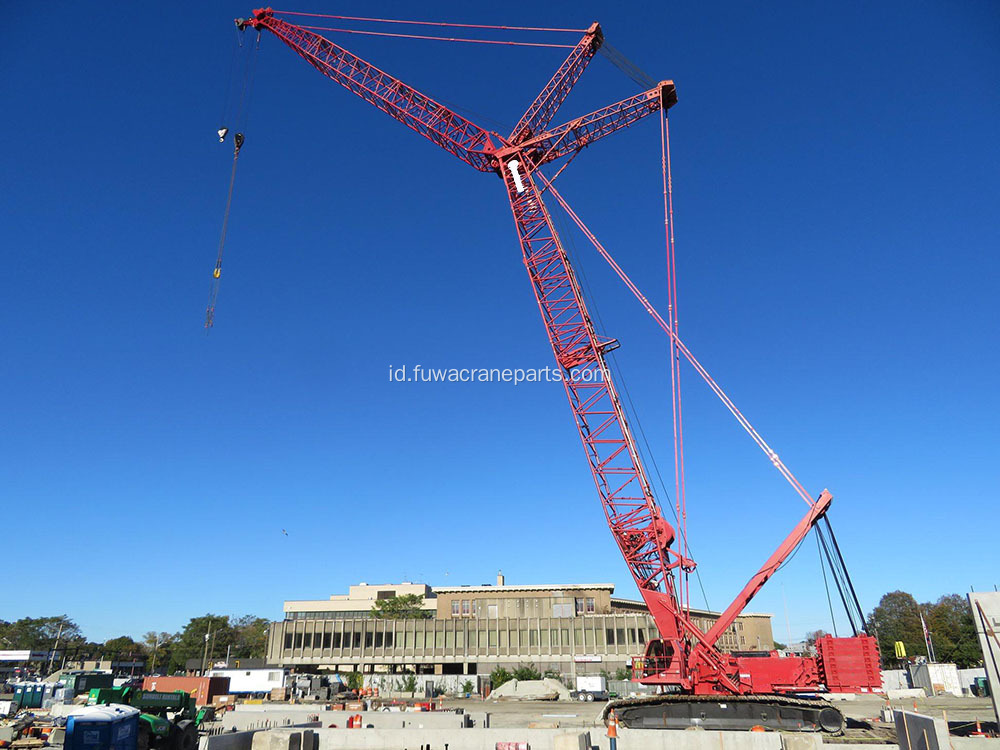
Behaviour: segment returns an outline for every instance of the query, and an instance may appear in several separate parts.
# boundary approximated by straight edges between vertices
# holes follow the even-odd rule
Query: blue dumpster
[[[139,710],[129,706],[114,704],[100,706],[86,706],[76,710],[67,717],[64,744],[64,750],[136,750],[137,744]]]

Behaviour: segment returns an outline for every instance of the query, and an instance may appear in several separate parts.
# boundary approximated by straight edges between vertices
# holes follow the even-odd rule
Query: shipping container
[[[82,672],[80,673],[74,673],[62,676],[59,680],[66,688],[67,694],[71,697],[83,694],[88,694],[91,689],[96,688],[106,688],[113,687],[114,681],[113,675],[109,673],[99,672]]]
[[[216,696],[230,694],[230,681],[228,677],[144,677],[142,689],[167,692],[182,690],[193,696],[198,706],[212,705]]]

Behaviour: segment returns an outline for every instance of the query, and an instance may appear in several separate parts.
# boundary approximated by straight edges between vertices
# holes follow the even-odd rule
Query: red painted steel
[[[554,128],[545,129],[603,41],[599,24],[591,25],[507,138],[483,129],[324,37],[275,17],[272,9],[257,9],[251,19],[237,19],[239,28],[267,29],[325,75],[480,171],[494,171],[504,180],[524,260],[555,359],[562,370],[565,389],[609,527],[661,635],[647,645],[646,655],[634,664],[637,680],[697,694],[737,694],[815,689],[819,680],[816,660],[765,655],[757,659],[722,654],[714,644],[763,585],[788,557],[829,507],[831,496],[826,490],[815,503],[801,491],[811,508],[707,633],[700,630],[679,602],[676,575],[693,571],[696,563],[674,548],[678,533],[664,517],[653,493],[604,355],[618,346],[617,341],[597,336],[583,294],[541,195],[551,185],[536,167],[568,155],[649,115],[667,109],[678,101],[672,81]],[[694,359],[678,339],[677,347],[698,367]],[[664,329],[675,340],[675,333],[661,320]]]
[[[877,642],[876,638],[869,636],[859,636],[847,638],[837,638],[828,635],[817,640],[816,646],[818,667],[824,683],[830,692],[857,693],[876,692],[882,690],[882,680]]]

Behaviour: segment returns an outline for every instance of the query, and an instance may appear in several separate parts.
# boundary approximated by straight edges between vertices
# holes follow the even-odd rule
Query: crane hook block
[[[218,129],[217,133],[219,137],[219,141],[220,143],[224,142],[225,138],[229,131],[228,127],[223,127]]]
[[[245,139],[243,133],[236,133],[234,137],[235,147],[235,154],[239,152],[243,144]]]
[[[217,267],[216,267],[213,272],[213,277],[218,280],[221,276],[221,268]]]

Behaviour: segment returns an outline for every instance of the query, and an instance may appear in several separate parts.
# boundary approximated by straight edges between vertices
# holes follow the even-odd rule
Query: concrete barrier
[[[947,724],[943,719],[939,719],[909,711],[896,710],[893,712],[899,750],[951,750],[951,741]]]
[[[776,732],[745,732],[700,730],[636,729],[619,727],[618,732],[619,739],[618,744],[619,748],[642,748],[642,750],[783,750],[782,735]],[[605,729],[601,727],[592,734],[593,742],[603,750],[609,750],[610,746]],[[804,744],[788,750],[812,750],[819,747],[810,743],[817,740],[821,743],[820,735],[811,733],[802,739],[809,739],[810,745]]]
[[[273,728],[258,728],[246,731],[229,732],[208,736],[202,736],[199,741],[199,750],[253,750],[254,735],[277,730]],[[300,748],[300,750],[314,750],[315,741],[310,738],[310,748]],[[306,723],[307,727],[318,727],[318,723]],[[300,725],[294,731],[302,732],[304,728]],[[293,728],[282,728],[286,731],[291,731]]]
[[[471,727],[482,728],[489,727],[489,714],[485,712],[469,712],[462,714],[451,712],[375,711],[319,711],[314,707],[307,711],[281,709],[262,711],[236,711],[227,713],[219,719],[219,723],[226,731],[234,729],[240,731],[259,727],[253,726],[265,721],[273,722],[277,729],[283,724],[296,725],[303,723],[308,716],[316,715],[320,726],[325,727],[335,724],[339,728],[345,728],[348,717],[361,714],[363,725],[380,729],[407,728],[462,728]]]
[[[894,700],[914,698],[923,698],[927,697],[925,691],[921,688],[906,688],[904,689],[891,689],[886,691],[886,695],[890,700]]]
[[[410,729],[326,729],[316,730],[317,745],[313,750],[417,750],[422,747],[432,750],[443,750],[447,744],[449,750],[495,750],[497,742],[527,742],[532,750],[591,750],[591,735],[587,730],[502,728],[486,729],[474,729],[427,729],[417,732]]]
[[[951,737],[952,746],[954,750],[1000,750],[1000,738],[980,737]]]

